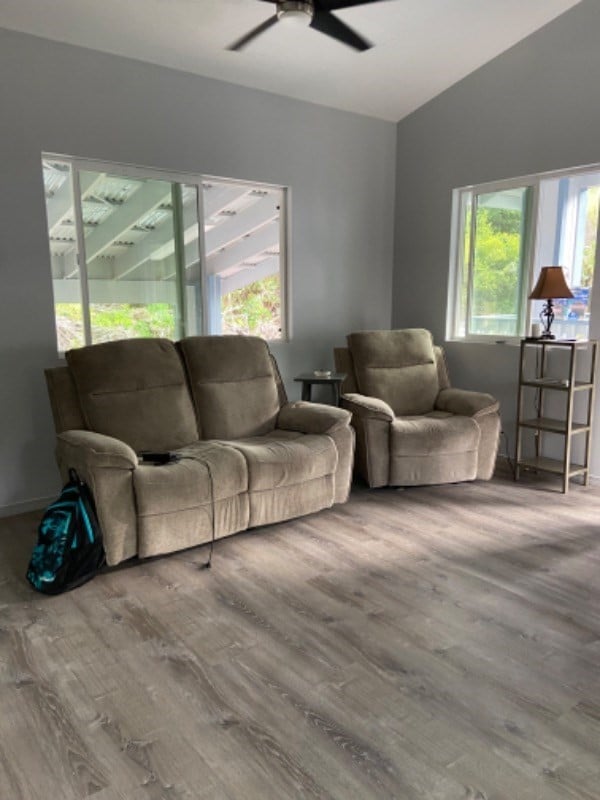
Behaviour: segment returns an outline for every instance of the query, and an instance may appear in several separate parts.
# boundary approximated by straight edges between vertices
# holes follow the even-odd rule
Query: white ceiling
[[[457,81],[579,2],[579,0],[384,0],[335,12],[341,19],[376,45],[370,50],[358,53],[312,29],[290,24],[276,24],[239,54],[225,50],[228,45],[274,13],[274,5],[256,0],[35,0],[0,0],[0,26],[52,39],[121,55],[325,105],[396,122]]]

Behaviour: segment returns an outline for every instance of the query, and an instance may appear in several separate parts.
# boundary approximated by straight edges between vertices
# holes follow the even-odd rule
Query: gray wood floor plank
[[[490,482],[398,490],[355,489],[347,505],[217,542],[213,570],[202,570],[206,547],[109,570],[74,592],[51,599],[34,594],[23,579],[40,514],[32,513],[0,521],[0,798],[10,800],[81,800],[285,800],[295,798],[330,800],[600,800],[600,488],[578,488],[565,496],[543,481],[514,482],[501,473]]]

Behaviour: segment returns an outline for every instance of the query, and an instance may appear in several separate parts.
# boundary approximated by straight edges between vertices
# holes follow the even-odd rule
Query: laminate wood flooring
[[[600,790],[600,488],[575,488],[566,497],[541,480],[516,483],[502,474],[490,482],[399,490],[355,488],[349,502],[328,511],[218,541],[212,570],[201,569],[206,547],[109,570],[74,592],[51,599],[34,593],[23,579],[40,515],[31,513],[0,521],[0,799],[5,800],[283,800],[298,798],[335,800],[599,800]]]

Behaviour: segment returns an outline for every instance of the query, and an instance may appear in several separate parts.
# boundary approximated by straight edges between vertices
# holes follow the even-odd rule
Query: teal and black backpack
[[[58,594],[74,588],[91,579],[105,563],[103,543],[92,496],[88,487],[72,468],[69,472],[69,481],[64,487],[58,499],[45,510],[38,529],[38,541],[34,548],[26,577],[35,590],[48,594]]]

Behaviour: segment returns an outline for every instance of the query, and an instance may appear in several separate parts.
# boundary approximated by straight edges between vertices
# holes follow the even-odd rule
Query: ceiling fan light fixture
[[[280,22],[288,22],[305,26],[310,26],[314,13],[314,6],[312,2],[304,2],[292,0],[284,0],[286,1],[278,3],[276,14]]]

